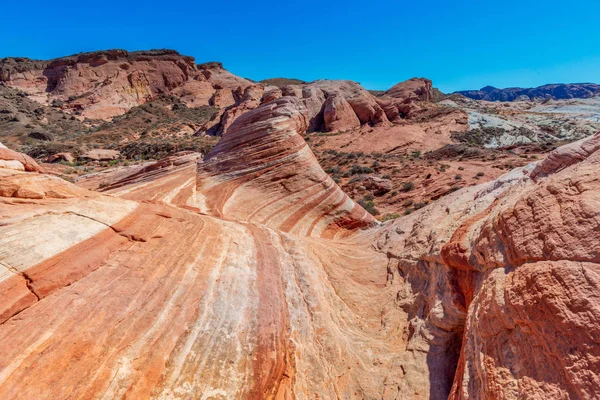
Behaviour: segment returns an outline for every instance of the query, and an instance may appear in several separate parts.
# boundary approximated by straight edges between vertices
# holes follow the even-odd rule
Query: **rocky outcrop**
[[[552,99],[556,100],[560,99],[589,98],[600,95],[600,85],[589,83],[583,83],[579,84],[554,84],[546,85],[535,88],[513,88],[499,89],[491,86],[487,86],[479,90],[470,90],[455,92],[466,97],[477,100],[497,101],[536,100]]]
[[[48,61],[36,61],[19,58],[8,58],[0,60],[0,81],[9,86],[24,91],[32,99],[44,104],[52,105],[88,118],[107,119],[120,114],[161,94],[171,94],[194,106],[208,105],[218,90],[235,90],[240,87],[244,88],[252,83],[225,71],[220,64],[208,64],[200,67],[196,66],[192,57],[184,56],[172,50],[129,52],[122,50],[110,50],[70,56]],[[221,93],[216,97],[228,97]],[[213,98],[213,102],[222,102]]]
[[[589,150],[569,153],[588,155],[572,162],[561,155],[570,152],[560,148],[550,163],[560,158],[566,162],[561,168],[544,169],[552,172],[543,178],[537,172],[546,162],[515,170],[493,182],[461,191],[442,199],[411,217],[399,220],[385,229],[378,244],[391,257],[393,279],[404,279],[409,285],[401,294],[401,303],[414,312],[409,318],[414,329],[409,336],[409,348],[415,348],[415,354],[426,349],[428,364],[442,374],[445,367],[448,378],[431,385],[433,398],[443,398],[449,391],[452,399],[491,398],[579,398],[594,397],[600,389],[597,371],[596,331],[600,314],[594,288],[598,285],[597,228],[600,224],[597,202],[600,182],[592,173],[600,155],[592,145],[600,135],[573,146]]]
[[[329,132],[334,132],[350,130],[360,126],[360,121],[347,101],[341,95],[333,94],[328,97],[323,106],[323,117],[324,123],[323,130]]]
[[[254,85],[246,87],[243,94],[238,102],[224,110],[220,116],[218,122],[209,129],[209,133],[219,136],[221,136],[225,134],[236,119],[248,111],[252,110],[260,105],[262,98],[263,100],[264,87],[261,85]]]
[[[206,212],[223,218],[259,223],[286,232],[293,232],[297,234],[332,237],[339,233],[374,225],[375,221],[371,215],[351,201],[322,169],[301,135],[306,132],[309,122],[308,112],[302,101],[296,97],[284,96],[261,106],[237,118],[217,146],[198,166],[198,193],[204,197]]]
[[[434,100],[434,95],[431,80],[423,78],[414,78],[401,82],[389,89],[384,94],[385,96],[401,100],[406,103],[408,102],[419,101],[430,102]]]
[[[5,146],[0,143],[0,168],[4,168],[32,172],[43,172],[42,168],[37,164],[37,162],[30,157],[25,154],[13,151],[9,149]]]
[[[94,149],[86,152],[79,157],[79,158],[92,161],[109,161],[119,159],[120,155],[119,151],[115,150],[105,149]]]
[[[55,176],[0,168],[0,376],[0,398],[173,398],[216,397],[238,399],[348,398],[499,399],[528,398],[596,398],[600,392],[599,304],[600,182],[597,172],[600,135],[555,151],[548,158],[510,172],[491,182],[459,190],[409,215],[379,227],[365,211],[348,198],[321,169],[301,136],[310,123],[309,111],[301,98],[284,95],[238,117],[214,150],[194,169],[198,154],[182,154],[167,161],[128,168],[128,173],[105,183],[109,195],[83,189]]]
[[[356,129],[362,125],[384,127],[388,126],[390,121],[397,121],[402,118],[407,118],[416,108],[397,99],[387,98],[377,98],[357,83],[349,81],[323,80],[301,85],[287,85],[280,88],[271,88],[261,94],[262,99],[257,96],[252,96],[251,101],[247,101],[247,95],[224,112],[219,123],[209,133],[219,135],[224,134],[235,119],[244,113],[255,108],[260,104],[267,103],[284,96],[300,99],[306,110],[309,121],[308,132],[317,131],[336,132]],[[256,88],[264,89],[263,85],[254,85],[247,88],[258,93]]]

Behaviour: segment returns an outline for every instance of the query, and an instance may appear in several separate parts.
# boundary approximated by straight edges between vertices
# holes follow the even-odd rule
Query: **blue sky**
[[[281,76],[312,80],[322,78],[356,80],[369,89],[385,89],[402,80],[417,76],[429,77],[444,92],[492,85],[497,87],[532,86],[560,82],[600,82],[600,24],[596,21],[600,13],[600,0],[555,1],[505,0],[500,1],[470,0],[372,1],[366,2],[331,0],[292,2],[278,0],[260,1],[213,1],[99,0],[95,1],[63,0],[56,2],[30,0],[24,3],[10,1],[2,5],[3,20],[0,26],[0,57],[17,56],[46,59],[87,51],[111,48],[128,49],[172,48],[196,58],[197,62],[222,61],[227,69],[241,76],[257,80]]]

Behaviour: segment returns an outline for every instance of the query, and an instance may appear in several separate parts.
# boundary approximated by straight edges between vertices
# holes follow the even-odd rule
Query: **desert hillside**
[[[441,94],[427,78],[413,78],[376,93],[353,81],[273,78],[258,83],[235,75],[217,62],[201,63],[171,50],[132,52],[111,50],[40,61],[12,57],[0,61],[0,256],[0,399],[519,399],[586,399],[600,396],[600,148],[600,100],[594,97],[568,100],[533,99],[502,103]]]

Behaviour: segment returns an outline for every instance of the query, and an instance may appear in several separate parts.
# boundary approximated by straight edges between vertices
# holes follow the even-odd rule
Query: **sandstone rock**
[[[265,92],[261,101],[261,103],[269,102],[270,101],[274,100],[283,96],[282,90],[278,88],[275,88]]]
[[[323,107],[324,130],[328,132],[334,132],[350,130],[360,126],[360,121],[354,112],[352,108],[344,98],[337,94],[333,94],[328,97]]]
[[[383,179],[375,176],[365,176],[359,181],[361,185],[365,187],[365,189],[371,192],[376,196],[381,196],[391,191],[392,189],[392,185],[391,181],[387,179]]]
[[[216,89],[215,93],[214,93],[209,101],[209,104],[215,107],[222,108],[228,107],[236,103],[232,91],[229,89]]]
[[[137,106],[161,94],[171,94],[179,97],[189,105],[197,106],[208,105],[215,92],[215,87],[232,90],[238,87],[244,88],[252,84],[248,81],[238,77],[223,69],[221,65],[205,65],[200,68],[196,66],[192,57],[182,55],[172,50],[160,50],[133,52],[121,50],[110,50],[98,52],[86,53],[48,61],[8,58],[0,60],[0,80],[7,85],[24,91],[33,99],[43,104],[62,103],[61,108],[89,118],[106,119],[122,114],[132,107]],[[216,103],[227,102],[217,98]]]
[[[238,117],[255,108],[259,105],[263,96],[264,88],[262,85],[255,85],[246,87],[241,98],[241,100],[234,105],[226,109],[222,115],[218,124],[213,129],[213,134],[220,136],[226,134],[229,128]]]
[[[118,159],[120,156],[120,152],[115,150],[105,149],[93,149],[82,154],[79,158],[94,161],[109,161]]]
[[[324,173],[302,137],[311,120],[303,98],[283,96],[238,116],[215,149],[201,162],[195,154],[184,154],[159,162],[106,173],[110,196],[82,189],[60,178],[0,168],[0,398],[186,398],[218,396],[225,398],[431,398],[435,399],[594,398],[600,391],[600,302],[599,287],[600,241],[600,152],[596,144],[600,135],[555,151],[545,160],[509,172],[494,181],[456,191],[411,214],[380,226]]]
[[[385,92],[385,96],[400,100],[406,103],[416,101],[420,101],[429,102],[433,101],[433,92],[431,80],[423,78],[413,78],[406,81],[400,82]]]
[[[309,121],[306,109],[299,98],[285,96],[265,104],[239,117],[229,128],[226,134],[209,155],[198,166],[198,192],[204,196],[208,212],[221,217],[264,224],[286,232],[295,232],[299,234],[331,237],[350,229],[363,228],[375,224],[373,217],[351,201],[322,169],[301,136],[307,130]],[[270,198],[269,206],[265,207],[264,198]],[[263,195],[255,196],[260,191]]]
[[[347,81],[336,81],[323,80],[314,82],[310,85],[324,91],[327,95],[336,94],[341,94],[349,104],[362,124],[371,124],[376,125],[381,124],[385,124],[389,121],[384,111],[378,103],[377,99],[370,93],[355,82]]]
[[[4,161],[2,162],[3,168],[7,168],[11,169],[22,170],[32,172],[43,172],[42,168],[30,157],[24,154],[16,152],[7,148],[0,143],[0,161]]]
[[[60,161],[64,161],[68,163],[72,163],[75,162],[75,157],[70,153],[60,152],[62,153],[58,153],[48,156],[47,161],[48,163],[52,163]]]

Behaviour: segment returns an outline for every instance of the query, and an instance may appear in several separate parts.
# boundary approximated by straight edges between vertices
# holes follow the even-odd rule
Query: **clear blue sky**
[[[44,0],[30,0],[26,2],[3,2],[0,29],[0,57],[13,56],[47,59],[80,52],[111,48],[135,49],[170,48],[195,57],[197,62],[222,61],[227,69],[239,75],[257,80],[281,76],[312,80],[322,78],[356,80],[369,89],[385,89],[399,81],[415,76],[429,77],[444,92],[492,85],[497,87],[530,86],[560,82],[600,82],[600,1],[596,0],[497,0],[363,1],[323,0],[292,3],[284,0],[248,1],[66,0],[51,2]]]

